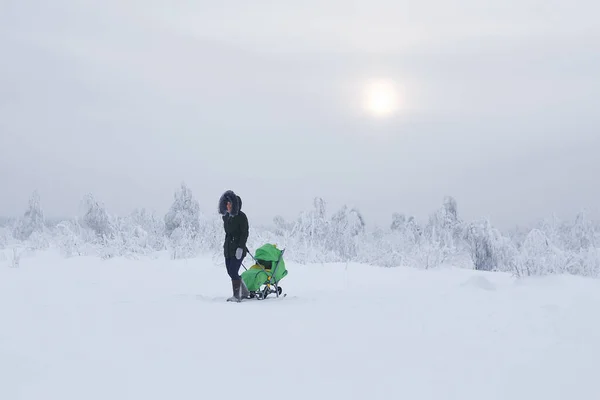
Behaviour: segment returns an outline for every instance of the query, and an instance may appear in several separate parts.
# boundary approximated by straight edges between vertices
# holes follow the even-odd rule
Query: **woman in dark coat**
[[[219,203],[219,212],[222,216],[225,234],[224,246],[224,254],[227,271],[232,281],[233,297],[229,298],[228,301],[241,301],[242,298],[248,298],[249,294],[248,290],[240,276],[239,271],[241,264],[247,253],[247,248],[246,244],[249,234],[249,226],[247,217],[245,213],[241,211],[242,203],[242,199],[232,191],[229,190],[222,194]]]

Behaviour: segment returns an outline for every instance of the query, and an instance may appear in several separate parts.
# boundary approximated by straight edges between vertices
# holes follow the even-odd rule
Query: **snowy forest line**
[[[419,224],[413,217],[394,212],[389,227],[367,231],[361,211],[344,206],[329,215],[324,199],[316,198],[311,209],[301,212],[294,221],[286,221],[281,217],[275,217],[271,226],[252,225],[248,245],[250,251],[267,242],[286,248],[286,259],[301,263],[358,262],[387,267],[408,266],[419,268],[433,268],[445,264],[481,270],[511,272],[518,276],[544,275],[554,273],[565,273],[593,277],[600,275],[600,223],[587,218],[583,211],[572,221],[563,221],[554,217],[541,221],[531,229],[500,232],[487,220],[463,221],[460,217],[456,200],[446,196],[439,209],[433,211],[425,224]],[[34,192],[22,217],[0,221],[0,249],[12,249],[13,265],[17,266],[21,256],[52,247],[57,248],[67,257],[90,255],[106,258],[121,256],[129,257],[152,256],[162,251],[168,251],[172,259],[192,258],[200,254],[211,253],[216,262],[221,262],[223,234],[222,221],[218,214],[204,215],[190,188],[183,184],[175,193],[173,203],[165,216],[139,209],[126,216],[114,216],[90,193],[83,198],[84,214],[74,219],[55,221],[45,220],[40,196]]]

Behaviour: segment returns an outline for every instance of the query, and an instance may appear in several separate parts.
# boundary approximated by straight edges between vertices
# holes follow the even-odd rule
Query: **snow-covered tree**
[[[82,221],[83,226],[94,232],[99,239],[112,237],[114,233],[113,227],[111,225],[111,218],[107,212],[104,205],[100,202],[90,193],[84,195],[83,204],[85,211]]]
[[[358,238],[365,232],[365,225],[364,218],[358,210],[354,208],[350,209],[345,205],[332,216],[330,224],[329,235],[326,242],[326,247],[331,251],[335,253],[344,261],[349,261],[355,259],[358,253],[359,242]]]
[[[58,247],[66,257],[87,255],[87,251],[88,249],[81,234],[82,228],[77,220],[67,220],[59,222],[56,227],[55,240]]]
[[[418,244],[423,233],[421,228],[413,216],[406,217],[404,214],[398,213],[392,213],[392,222],[390,226],[391,234],[403,239],[400,241],[404,249],[407,249]]]
[[[212,213],[208,215],[201,215],[201,228],[203,241],[202,242],[202,250],[217,254],[222,257],[224,236],[225,236],[222,216],[216,213]],[[250,235],[249,240],[257,234],[253,231],[254,235]],[[250,227],[250,228],[252,232],[252,227]]]
[[[391,231],[396,231],[402,233],[406,230],[406,217],[404,214],[398,213],[397,212],[392,214],[392,222],[390,226]]]
[[[550,218],[546,218],[540,221],[534,228],[540,230],[545,236],[548,240],[556,245],[564,245],[565,240],[569,234],[567,231],[570,229],[554,214]],[[523,229],[519,238],[520,245],[524,243],[528,235],[531,231],[531,229]]]
[[[23,217],[18,222],[14,232],[14,237],[19,240],[24,241],[29,239],[31,235],[35,232],[38,234],[43,234],[45,229],[44,220],[44,216],[40,202],[40,197],[37,191],[34,191],[30,198],[28,208]]]
[[[137,238],[143,237],[144,246],[151,250],[160,251],[165,249],[165,224],[163,219],[159,217],[153,212],[149,212],[144,208],[133,210],[129,217],[130,223],[136,227],[133,233]]]
[[[450,196],[445,196],[442,207],[432,214],[425,229],[425,233],[429,241],[447,249],[451,252],[455,252],[460,244],[463,227],[463,222],[459,219],[457,203],[455,199]]]
[[[198,201],[194,199],[191,189],[182,183],[180,189],[174,193],[174,201],[165,217],[165,234],[169,238],[172,258],[187,258],[192,256],[198,252],[201,241],[200,216],[200,209]]]
[[[0,226],[0,250],[4,249],[8,243],[9,241],[9,235],[11,236],[8,229],[2,226]]]
[[[479,270],[490,271],[497,270],[499,266],[498,251],[498,244],[502,242],[502,238],[498,231],[493,228],[488,220],[484,219],[483,221],[476,221],[469,224],[465,231],[465,238],[468,244],[471,257],[475,269]]]
[[[520,226],[505,233],[493,228],[489,220],[466,222],[460,219],[456,199],[445,196],[442,206],[433,212],[425,224],[421,226],[414,217],[400,213],[393,213],[390,226],[367,231],[365,220],[358,210],[344,206],[328,217],[325,200],[317,196],[308,210],[301,212],[297,218],[286,221],[280,216],[275,217],[269,226],[252,225],[248,245],[251,250],[265,243],[274,243],[286,248],[286,259],[298,262],[327,262],[354,261],[389,267],[402,265],[420,268],[432,268],[443,263],[458,266],[474,265],[476,269],[492,271],[510,271],[519,276],[565,273],[587,276],[600,276],[600,221],[592,220],[586,212],[580,212],[574,220],[561,221],[554,215],[541,221],[532,227]],[[84,211],[80,219],[49,221],[44,217],[37,192],[32,195],[28,208],[22,218],[0,218],[0,248],[27,249],[17,254],[26,256],[28,251],[55,245],[67,256],[92,255],[103,257],[148,255],[164,249],[169,249],[173,258],[189,258],[201,253],[212,253],[216,262],[222,262],[223,224],[220,216],[213,212],[203,215],[189,188],[184,183],[175,193],[173,203],[164,218],[141,208],[124,217],[110,215],[102,204],[89,194],[83,199]]]
[[[170,240],[170,247],[172,259],[191,258],[198,254],[198,245],[197,240],[198,238],[195,233],[195,228],[189,225],[186,220],[184,223],[180,225],[171,233]]]
[[[323,245],[328,233],[329,225],[326,216],[326,203],[322,198],[318,197],[313,200],[313,210],[304,216],[307,217],[303,220],[301,226],[304,228],[300,231],[306,234],[306,239],[311,247]]]
[[[577,215],[574,223],[571,229],[567,244],[569,249],[577,252],[583,249],[587,249],[591,247],[596,247],[594,226],[592,222],[588,217],[585,211],[580,211]]]
[[[569,262],[566,267],[568,273],[578,275],[597,278],[600,274],[600,248],[587,247],[589,248],[582,248],[579,253],[569,255]]]
[[[560,273],[564,271],[565,261],[562,252],[556,250],[551,242],[545,234],[540,229],[532,229],[526,238],[521,248],[520,260],[521,274],[526,276],[537,275],[544,275],[550,273]]]
[[[178,228],[182,228],[190,230],[189,234],[193,237],[200,231],[200,209],[198,201],[193,196],[192,190],[183,183],[182,182],[180,189],[175,192],[174,197],[174,201],[165,217],[165,232],[168,238]]]
[[[273,218],[273,222],[275,230],[275,234],[279,236],[287,236],[292,232],[294,227],[294,223],[288,223],[283,217],[278,215]]]
[[[325,253],[326,248],[325,244],[328,237],[329,224],[326,218],[326,203],[322,198],[316,197],[313,202],[313,209],[307,211],[301,212],[296,222],[293,226],[292,231],[289,236],[293,238],[293,244],[294,248],[290,252],[297,255],[307,261],[324,261],[330,259]]]

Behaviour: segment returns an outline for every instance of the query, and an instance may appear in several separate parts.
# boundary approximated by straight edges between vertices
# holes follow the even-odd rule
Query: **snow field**
[[[21,259],[19,268],[12,268],[8,258],[0,259],[0,399],[116,400],[121,399],[228,399],[238,398],[323,399],[595,399],[600,391],[598,361],[600,357],[600,281],[563,275],[517,280],[506,274],[479,272],[448,267],[431,270],[384,268],[353,264],[300,265],[288,263],[289,274],[282,282],[287,298],[237,303],[224,302],[232,290],[225,269],[208,258],[174,261],[164,258],[136,260],[78,257],[67,259],[48,252]]]

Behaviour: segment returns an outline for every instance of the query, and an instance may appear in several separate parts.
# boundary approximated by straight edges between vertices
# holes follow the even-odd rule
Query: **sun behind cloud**
[[[385,117],[393,114],[399,111],[400,104],[399,99],[399,95],[394,82],[387,80],[374,80],[367,83],[364,90],[364,107],[369,114],[375,117]]]

